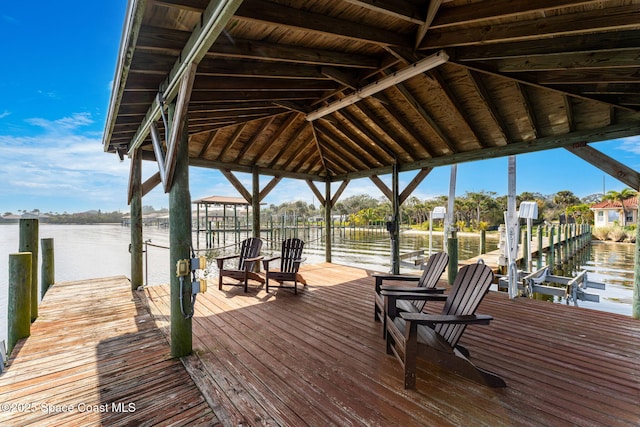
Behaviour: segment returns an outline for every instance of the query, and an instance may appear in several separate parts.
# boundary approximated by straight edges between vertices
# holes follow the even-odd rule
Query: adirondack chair
[[[382,289],[389,289],[398,292],[410,292],[443,293],[445,289],[435,287],[438,281],[447,266],[449,258],[448,254],[444,252],[438,252],[429,257],[424,266],[422,275],[400,275],[374,274],[375,282],[374,311],[374,320],[383,322],[383,338],[386,334],[386,318],[384,303],[384,298],[381,294]],[[397,310],[407,312],[421,312],[426,302],[425,300],[397,300]],[[387,286],[383,284],[388,281],[417,282],[417,286]]]
[[[239,254],[225,256],[216,258],[217,265],[219,270],[219,290],[222,290],[223,284],[237,286],[244,286],[244,292],[248,292],[248,280],[251,279],[264,284],[265,281],[254,269],[257,264],[263,257],[259,255],[262,245],[262,240],[258,238],[252,237],[243,241],[241,245],[241,249]],[[231,269],[225,267],[226,261],[238,258],[237,268]],[[223,283],[223,276],[230,277],[240,282],[238,283]]]
[[[468,324],[489,324],[493,317],[474,313],[488,291],[493,279],[493,273],[490,268],[483,264],[471,264],[461,268],[448,295],[428,295],[414,294],[408,296],[404,293],[382,290],[385,297],[387,310],[387,354],[394,354],[404,368],[404,388],[416,388],[416,366],[418,357],[432,362],[476,382],[493,387],[506,387],[505,381],[494,374],[477,367],[470,361],[468,351],[460,349],[457,344]],[[398,313],[395,304],[397,298],[416,298],[445,301],[441,314],[411,313]]]
[[[274,287],[282,288],[286,287],[294,289],[294,294],[297,294],[297,286],[298,282],[306,286],[307,284],[304,278],[298,272],[300,265],[306,258],[301,257],[304,245],[302,240],[295,238],[283,240],[282,245],[281,255],[263,259],[263,265],[266,277],[266,291],[269,292],[269,280],[271,279],[280,283],[280,285],[270,285]],[[280,270],[272,270],[270,263],[279,259],[280,259]],[[293,282],[293,286],[283,284],[288,281]]]

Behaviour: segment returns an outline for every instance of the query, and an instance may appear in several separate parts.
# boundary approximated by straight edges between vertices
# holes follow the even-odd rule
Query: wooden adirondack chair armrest
[[[388,290],[382,290],[381,294],[384,298],[386,315],[392,319],[398,315],[398,311],[396,304],[398,300],[414,300],[437,301],[445,301],[448,296],[442,294],[411,292],[399,292]]]
[[[492,316],[480,314],[472,315],[446,315],[438,314],[412,313],[403,312],[399,314],[404,320],[418,324],[424,325],[441,324],[479,324],[488,325],[493,318]]]
[[[390,289],[383,289],[380,294],[394,300],[415,300],[438,301],[444,301],[447,299],[447,295],[431,292],[416,292],[414,288],[414,292],[401,291],[397,291]]]
[[[240,255],[238,254],[234,254],[236,255],[229,255],[220,257],[216,257],[216,261],[219,269],[222,269],[224,262],[225,261],[230,259],[239,258]]]
[[[281,258],[281,257],[279,254],[278,256],[274,256],[265,258],[262,260],[263,266],[264,269],[268,270],[269,264],[270,262]]]
[[[443,288],[437,288],[439,287],[434,288],[414,287],[407,287],[391,285],[384,285],[380,288],[380,292],[384,291],[387,292],[400,292],[409,293],[432,294],[442,294],[447,289]]]
[[[396,275],[376,273],[372,275],[375,279],[375,283],[376,293],[379,294],[383,286],[383,281],[399,281],[418,282],[421,276],[413,275]]]
[[[245,262],[254,262],[262,260],[265,257],[261,256],[256,256],[258,257],[249,258],[245,259]]]

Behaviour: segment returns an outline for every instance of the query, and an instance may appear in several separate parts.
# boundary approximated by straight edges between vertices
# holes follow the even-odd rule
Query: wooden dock
[[[386,353],[380,324],[373,322],[373,282],[370,271],[331,264],[303,265],[303,273],[310,285],[296,295],[284,288],[267,294],[263,287],[251,286],[245,295],[240,287],[227,287],[198,296],[193,324],[194,354],[182,360],[191,378],[179,362],[169,359],[169,347],[161,335],[168,332],[169,286],[151,287],[132,295],[123,279],[80,282],[54,286],[43,303],[31,337],[19,346],[19,352],[0,379],[0,402],[12,405],[31,403],[135,403],[135,413],[112,413],[0,414],[0,423],[55,425],[240,425],[323,426],[329,425],[556,426],[625,426],[640,425],[640,322],[629,317],[529,299],[509,300],[505,294],[490,292],[478,311],[495,316],[491,325],[468,328],[462,340],[477,364],[498,373],[508,383],[506,389],[489,389],[423,362],[419,363],[417,391],[404,390],[400,365]]]
[[[38,318],[32,325],[30,337],[17,345],[9,360],[10,365],[0,377],[0,426],[44,425],[49,426],[142,425],[197,425],[210,426],[218,424],[217,418],[179,361],[171,359],[168,344],[139,298],[131,294],[129,281],[124,277],[109,278],[56,284],[50,288],[41,304]]]
[[[559,243],[558,236],[555,236],[554,247],[554,252],[558,252],[561,256],[555,256],[556,262],[563,260],[572,255],[575,250],[579,247],[584,247],[587,242],[582,236],[567,238],[565,233]],[[500,255],[501,249],[497,249],[465,260],[460,260],[458,264],[460,266],[476,263],[481,259],[486,264],[496,273],[500,267]],[[531,257],[536,257],[540,256],[540,247],[542,248],[542,252],[549,252],[551,248],[551,243],[549,237],[542,237],[542,245],[539,246],[539,237],[534,235],[528,246]],[[520,264],[525,260],[524,245],[520,241],[518,249],[518,254],[516,260],[516,264]],[[569,245],[570,249],[567,254],[567,245]],[[559,247],[562,247],[562,252],[559,252]]]

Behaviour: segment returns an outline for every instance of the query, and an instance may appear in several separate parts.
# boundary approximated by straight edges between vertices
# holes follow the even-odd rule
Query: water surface
[[[128,249],[130,238],[130,229],[117,225],[54,225],[41,223],[39,227],[40,238],[54,238],[55,280],[61,282],[116,276],[130,276],[130,256]],[[634,244],[596,243],[578,259],[578,268],[587,268],[590,279],[607,283],[607,291],[592,291],[601,295],[600,303],[581,302],[579,306],[631,316],[633,285]],[[390,271],[390,241],[385,233],[347,232],[337,233],[332,243],[332,262],[384,272]],[[169,252],[166,248],[169,242],[169,231],[165,228],[150,226],[143,228],[144,239],[159,247],[149,246],[146,255],[147,284],[168,283],[173,270],[169,265]],[[1,224],[0,229],[0,340],[6,340],[8,287],[8,254],[17,252],[19,241],[19,224]],[[325,248],[320,232],[313,231],[306,235],[300,235],[307,243],[305,247],[306,264],[325,262]],[[411,234],[401,236],[400,253],[429,249],[429,234]],[[479,237],[460,234],[459,239],[459,259],[464,260],[478,255]],[[210,257],[225,253],[235,253],[234,241],[239,240],[232,235],[228,237],[228,247],[211,250]],[[279,252],[279,245],[266,239],[262,254],[267,255]],[[487,239],[487,251],[497,248],[497,236],[489,235]],[[441,234],[433,234],[433,250],[442,250]],[[217,276],[214,263],[210,262],[208,273],[211,277]],[[402,265],[401,272],[408,272],[410,267]],[[201,236],[201,248],[205,247],[204,236]]]

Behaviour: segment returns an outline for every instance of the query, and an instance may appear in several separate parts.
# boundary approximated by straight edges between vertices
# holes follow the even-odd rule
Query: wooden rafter
[[[226,25],[242,2],[242,0],[222,0],[218,1],[211,1],[204,13],[199,26],[195,28],[182,51],[178,61],[174,64],[169,74],[160,87],[159,91],[166,102],[171,102],[177,95],[181,80],[191,67],[199,62]],[[160,118],[160,106],[153,104],[148,110],[129,147],[130,153],[141,145],[146,138],[150,131],[151,124]]]
[[[577,144],[564,147],[569,151],[618,180],[622,182],[638,192],[640,189],[640,173],[610,157],[596,149],[585,144]]]

